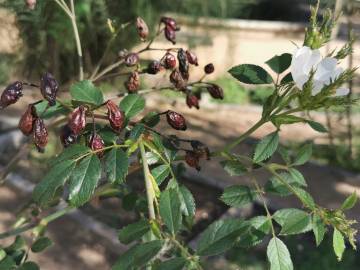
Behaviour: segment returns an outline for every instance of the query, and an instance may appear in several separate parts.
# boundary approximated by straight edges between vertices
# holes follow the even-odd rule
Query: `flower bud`
[[[193,149],[193,150],[199,158],[205,157],[207,160],[210,160],[210,153],[209,149],[206,145],[201,142],[196,140],[192,140],[190,143]]]
[[[207,74],[210,74],[214,72],[214,65],[211,63],[207,64],[204,68],[204,72]]]
[[[42,119],[38,118],[36,118],[34,122],[34,131],[33,133],[35,146],[36,146],[39,152],[43,153],[44,151],[44,149],[48,142],[48,132],[44,123]]]
[[[48,102],[50,106],[54,106],[56,103],[56,97],[59,87],[58,83],[51,73],[46,72],[41,78],[40,83],[40,87],[41,93],[43,96]]]
[[[136,65],[139,61],[139,57],[137,53],[130,53],[126,55],[124,61],[126,65],[126,66],[130,67]]]
[[[181,74],[178,69],[174,69],[170,75],[170,81],[176,88],[181,90],[185,88],[186,87],[186,83],[183,78]]]
[[[186,52],[182,49],[179,49],[178,52],[177,56],[179,64],[179,70],[184,80],[188,80],[189,76],[189,64],[188,64]]]
[[[207,87],[207,90],[211,96],[215,99],[223,99],[224,97],[223,89],[219,86],[215,84],[211,84],[211,85]]]
[[[160,21],[165,24],[165,26],[170,28],[174,31],[177,31],[181,29],[177,26],[177,25],[176,21],[172,18],[168,17],[162,17]]]
[[[187,59],[189,63],[193,65],[198,66],[198,59],[196,55],[197,54],[195,54],[192,52],[188,50],[186,52]]]
[[[176,59],[174,55],[168,52],[167,52],[164,57],[163,60],[163,64],[166,69],[172,69],[176,67]]]
[[[151,62],[150,62],[147,69],[147,73],[150,74],[154,74],[154,75],[161,71],[162,67],[160,62],[155,60]]]
[[[147,25],[144,20],[140,17],[137,17],[136,22],[136,26],[138,34],[139,35],[141,39],[145,40],[147,37],[149,33],[149,30]]]
[[[97,153],[99,157],[103,156],[104,152],[99,150],[103,149],[105,144],[104,143],[104,142],[100,135],[94,133],[90,136],[89,140],[89,144],[88,142],[90,148],[94,151],[99,151]]]
[[[36,5],[36,0],[25,0],[25,2],[27,6],[30,10],[34,10]]]
[[[185,160],[185,161],[188,165],[189,166],[194,168],[199,171],[200,171],[201,168],[199,164],[199,158],[197,154],[193,151],[186,151]]]
[[[18,126],[19,128],[24,135],[28,136],[32,133],[33,129],[34,122],[37,117],[36,113],[36,109],[34,105],[32,104],[30,104],[25,112],[21,117]]]
[[[125,86],[128,91],[128,92],[133,93],[137,91],[140,85],[140,77],[138,72],[136,71],[135,71],[131,73],[128,79],[125,83]]]
[[[82,132],[85,127],[86,123],[86,114],[85,107],[81,105],[73,110],[73,111],[70,115],[69,122],[68,120],[68,125],[74,135],[78,135]]]
[[[198,98],[194,95],[190,93],[188,95],[187,93],[186,100],[186,104],[187,104],[189,108],[195,107],[195,108],[199,109],[199,102]]]
[[[65,148],[75,143],[77,139],[77,135],[74,134],[70,128],[69,125],[65,125],[61,128],[60,135],[60,140],[62,144]]]
[[[12,104],[16,103],[19,99],[19,98],[23,96],[22,89],[23,89],[23,85],[22,82],[18,81],[15,82],[7,86],[3,92],[0,98],[0,109],[2,109]]]
[[[168,124],[173,128],[177,130],[180,130],[185,131],[187,128],[185,118],[180,114],[174,111],[169,110],[166,114]]]
[[[108,119],[112,128],[116,131],[120,131],[124,126],[125,122],[125,116],[124,112],[120,110],[120,109],[115,103],[110,100],[108,100],[106,104],[108,111],[107,113]]]
[[[172,42],[173,45],[177,44],[176,43],[176,34],[175,29],[174,31],[171,27],[167,26],[166,25],[164,32],[165,37],[168,41]]]

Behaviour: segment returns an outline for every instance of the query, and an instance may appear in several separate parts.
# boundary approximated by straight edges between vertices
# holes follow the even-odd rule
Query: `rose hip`
[[[170,81],[177,89],[181,90],[185,88],[186,86],[186,82],[183,78],[181,74],[178,69],[174,69],[170,75]]]
[[[186,52],[182,49],[179,49],[178,52],[177,56],[179,64],[179,70],[184,80],[188,80],[189,76],[189,64],[187,58]]]
[[[185,161],[188,165],[189,166],[194,168],[199,171],[200,171],[201,168],[199,164],[199,158],[197,154],[193,151],[186,151],[185,160]]]
[[[68,120],[68,125],[74,135],[78,135],[82,132],[85,127],[86,123],[86,112],[85,107],[81,105],[73,110],[73,111],[70,115],[69,122]]]
[[[21,117],[18,126],[21,131],[24,135],[28,136],[32,133],[33,129],[34,122],[37,117],[36,112],[35,106],[32,104],[30,104],[24,114]]]
[[[187,128],[186,121],[184,117],[180,114],[174,111],[169,110],[168,112],[167,110],[166,116],[168,124],[173,128],[177,130],[180,130],[185,131]]]
[[[43,153],[46,146],[48,142],[48,132],[44,123],[42,119],[38,118],[36,118],[34,122],[34,129],[33,134],[35,146],[36,146],[39,152]]]
[[[189,63],[193,65],[198,66],[198,59],[196,55],[197,54],[195,54],[192,52],[188,50],[186,52],[187,59]]]
[[[174,31],[171,27],[167,26],[166,25],[164,32],[165,37],[168,41],[172,42],[173,45],[177,44],[176,43],[176,34],[175,29]]]
[[[12,104],[16,103],[19,99],[19,98],[23,96],[22,89],[23,91],[23,83],[19,81],[17,81],[7,86],[3,92],[0,98],[0,109],[2,109]]]
[[[139,57],[137,53],[128,53],[125,57],[124,61],[126,65],[126,66],[130,67],[136,65],[139,61]]]
[[[207,87],[207,90],[211,96],[215,99],[223,99],[224,97],[223,89],[219,86],[215,84],[211,84],[211,85]]]
[[[151,61],[148,66],[147,71],[148,74],[152,74],[154,75],[161,71],[162,67],[160,62],[156,60],[152,61]]]
[[[108,119],[112,128],[116,131],[122,131],[120,130],[124,127],[125,121],[125,113],[122,111],[120,109],[115,103],[110,100],[108,100],[106,104],[108,111],[107,113]]]
[[[89,147],[94,151],[99,151],[97,153],[99,157],[103,156],[104,152],[99,150],[103,149],[105,144],[104,143],[103,138],[102,140],[101,136],[96,133],[95,133],[91,135],[89,139]]]
[[[60,134],[60,140],[62,144],[65,148],[69,146],[70,145],[75,143],[77,139],[77,137],[72,131],[68,125],[64,125],[61,129]]]
[[[125,83],[125,86],[129,93],[135,93],[138,89],[140,85],[140,77],[138,72],[136,71],[135,71],[131,73],[128,79]]]
[[[139,37],[144,40],[148,37],[149,31],[148,27],[144,20],[140,17],[137,17],[136,22],[136,26]]]
[[[175,56],[172,54],[168,52],[167,52],[164,57],[163,60],[163,64],[166,69],[171,69],[175,68],[177,63],[176,60]]]
[[[207,74],[210,74],[214,72],[214,65],[211,63],[207,64],[204,68],[204,72]]]
[[[42,96],[47,100],[50,106],[54,106],[56,103],[56,98],[59,87],[58,83],[54,77],[53,75],[48,72],[47,72],[41,77],[40,84],[40,88]]]
[[[199,101],[197,97],[191,93],[188,93],[186,97],[186,103],[190,109],[191,108],[194,107],[198,109],[200,108],[199,105]]]

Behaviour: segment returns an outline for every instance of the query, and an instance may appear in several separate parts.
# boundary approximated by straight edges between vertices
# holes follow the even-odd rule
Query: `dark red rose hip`
[[[160,62],[155,60],[153,61],[151,61],[148,66],[147,71],[148,74],[152,74],[154,75],[161,71],[162,67]]]
[[[138,72],[136,71],[135,71],[131,73],[128,79],[125,83],[125,86],[128,91],[128,92],[133,93],[137,91],[140,85],[140,77]]]
[[[167,121],[170,126],[175,129],[185,131],[187,128],[186,121],[184,117],[180,114],[174,111],[169,110],[166,114]]]
[[[187,58],[186,52],[182,49],[179,49],[178,52],[177,56],[179,64],[179,70],[184,80],[188,80],[189,76],[189,64]]]
[[[211,63],[207,64],[204,68],[204,72],[207,74],[210,74],[214,72],[214,65]]]
[[[170,28],[174,31],[179,31],[180,29],[177,25],[176,21],[172,18],[168,17],[162,17],[160,20],[161,22],[165,24],[165,26],[169,27]]]
[[[36,112],[35,106],[31,104],[30,104],[24,114],[21,117],[18,126],[21,131],[24,135],[28,136],[32,133],[33,129],[34,122],[37,117]]]
[[[139,57],[137,53],[130,53],[126,55],[124,61],[127,67],[128,65],[128,67],[136,65],[139,61]]]
[[[199,171],[200,171],[201,168],[199,164],[199,158],[197,154],[193,151],[186,151],[185,160],[185,161],[188,165],[189,166],[194,168]]]
[[[76,142],[77,138],[77,137],[72,131],[68,125],[64,125],[61,129],[60,134],[60,140],[62,144],[65,148]]]
[[[48,102],[50,106],[54,106],[56,103],[56,98],[59,87],[58,83],[51,73],[46,72],[41,78],[40,83],[40,88],[42,95]]]
[[[165,37],[168,41],[172,42],[173,45],[177,44],[176,43],[176,34],[175,29],[174,31],[171,27],[167,26],[166,25],[164,32]]]
[[[199,101],[197,97],[191,93],[189,93],[188,95],[187,93],[186,100],[186,104],[187,104],[189,108],[195,107],[195,108],[199,109]]]
[[[193,150],[199,158],[205,157],[207,160],[210,160],[210,153],[209,149],[206,145],[201,142],[196,140],[192,140],[190,143],[193,149]]]
[[[0,109],[2,109],[12,104],[16,103],[19,99],[19,98],[23,96],[22,90],[23,88],[23,83],[19,81],[17,81],[7,86],[1,95],[0,100]]]
[[[106,104],[108,110],[107,114],[109,122],[112,128],[117,131],[122,131],[120,130],[124,127],[125,121],[125,116],[124,112],[120,110],[120,109],[115,103],[110,100],[108,100]]]
[[[48,132],[44,123],[42,119],[38,118],[36,118],[34,122],[34,127],[33,134],[35,146],[36,146],[39,152],[43,153],[48,142]]]
[[[188,50],[186,52],[187,59],[189,63],[193,65],[198,66],[198,59],[196,55],[192,52]]]
[[[186,86],[186,82],[183,78],[179,70],[178,69],[174,69],[170,75],[170,81],[177,89],[181,90],[185,88]]]
[[[174,55],[168,52],[167,52],[163,58],[163,66],[167,69],[172,69],[176,67],[176,59]]]
[[[139,37],[144,40],[148,37],[149,31],[148,27],[144,20],[140,17],[137,17],[136,22],[136,26]]]
[[[216,99],[223,99],[224,97],[223,89],[219,86],[215,84],[211,84],[211,85],[207,87],[207,90],[212,97]]]
[[[99,135],[95,133],[91,135],[89,139],[89,146],[93,151],[97,151],[98,156],[103,156],[103,151],[99,151],[104,148],[104,142],[100,135]]]
[[[81,105],[75,109],[73,111],[70,115],[69,122],[68,120],[68,125],[74,135],[78,135],[84,130],[86,123],[86,112],[85,107]]]

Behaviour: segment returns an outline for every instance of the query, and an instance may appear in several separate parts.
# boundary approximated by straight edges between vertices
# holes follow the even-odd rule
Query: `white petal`
[[[340,89],[339,87],[336,91],[335,96],[345,96],[349,94],[350,90],[348,88],[342,87]]]
[[[331,79],[335,79],[333,78],[337,75],[335,73],[337,62],[338,61],[334,58],[327,57],[320,61],[320,62],[317,67],[316,71],[314,75],[314,79],[317,80],[325,82],[323,83],[325,84],[329,84]]]

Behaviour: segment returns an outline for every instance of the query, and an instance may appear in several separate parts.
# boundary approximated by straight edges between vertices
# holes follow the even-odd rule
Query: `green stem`
[[[155,194],[152,182],[150,178],[149,179],[150,172],[147,161],[145,150],[145,148],[142,140],[139,140],[139,145],[143,166],[144,177],[146,190],[148,204],[149,218],[152,219],[156,219],[154,207],[154,204]]]
[[[196,263],[196,268],[199,270],[203,269],[202,268],[198,261],[194,259],[194,257],[190,253],[187,248],[183,246],[180,242],[173,237],[170,238],[170,240],[181,252],[182,253],[189,259]]]

